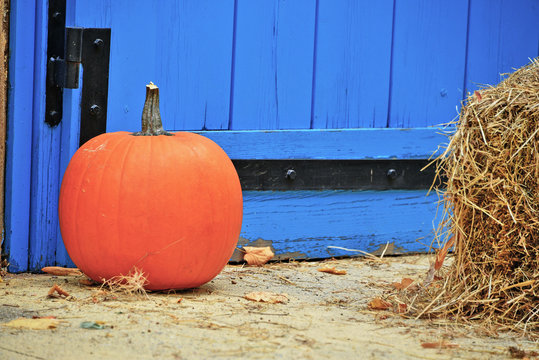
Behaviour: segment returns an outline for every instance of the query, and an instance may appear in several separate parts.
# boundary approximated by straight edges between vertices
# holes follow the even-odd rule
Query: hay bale
[[[456,131],[451,137],[448,147],[437,166],[438,174],[447,178],[444,202],[448,223],[447,241],[455,242],[454,252],[455,258],[446,276],[447,280],[437,305],[431,307],[453,317],[486,320],[503,328],[524,331],[536,335],[539,327],[539,59],[535,59],[529,65],[519,69],[510,75],[497,86],[484,88],[470,96],[462,108]]]

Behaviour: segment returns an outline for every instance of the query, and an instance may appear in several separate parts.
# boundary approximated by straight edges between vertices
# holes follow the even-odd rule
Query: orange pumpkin
[[[184,132],[172,134],[163,130],[160,117],[158,88],[151,83],[146,89],[146,101],[144,106],[142,131],[138,133],[119,132],[102,134],[88,141],[73,156],[63,178],[59,203],[59,222],[64,243],[73,262],[89,277],[97,281],[127,274],[136,268],[142,271],[148,278],[147,290],[192,288],[212,280],[223,268],[234,251],[240,233],[242,217],[242,196],[239,178],[231,161],[222,149],[212,141],[200,135]]]

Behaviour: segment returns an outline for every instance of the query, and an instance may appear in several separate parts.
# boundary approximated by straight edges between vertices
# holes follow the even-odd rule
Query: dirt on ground
[[[313,359],[484,359],[533,358],[539,343],[507,333],[489,334],[479,325],[459,325],[447,320],[414,320],[390,310],[372,310],[367,306],[370,301],[392,291],[392,284],[406,277],[419,280],[423,278],[432,258],[424,254],[378,259],[355,258],[314,262],[292,262],[267,264],[261,267],[230,265],[214,280],[200,288],[181,291],[130,295],[100,287],[81,284],[82,276],[58,276],[31,274],[6,275],[0,285],[0,359],[231,359],[235,358],[256,359],[286,358]],[[42,317],[44,322],[50,322],[52,329],[38,330],[14,328],[7,325],[13,319]],[[244,297],[251,292],[268,292],[279,294],[281,303],[255,302]],[[55,284],[69,294],[48,296],[48,292]],[[325,267],[346,271],[345,276],[317,271]]]

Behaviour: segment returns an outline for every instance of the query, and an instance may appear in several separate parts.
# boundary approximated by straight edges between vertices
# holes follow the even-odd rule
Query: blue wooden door
[[[496,84],[502,73],[528,63],[528,58],[538,56],[539,22],[539,3],[533,0],[457,0],[453,1],[411,0],[295,0],[157,1],[139,0],[68,0],[67,26],[112,28],[107,123],[107,131],[139,131],[145,84],[153,80],[161,89],[161,112],[165,129],[198,131],[219,143],[232,159],[285,159],[324,160],[427,159],[446,141],[438,125],[455,119],[461,101],[481,84]],[[438,197],[423,190],[375,191],[245,191],[245,211],[240,244],[272,245],[280,258],[314,258],[352,254],[331,246],[371,251],[388,247],[396,252],[426,251],[432,241]],[[54,214],[60,177],[78,143],[79,115],[79,90],[67,90],[61,132],[34,125],[42,134],[36,141],[34,167],[43,168],[52,162],[56,173],[45,179],[32,173],[33,202],[30,211],[29,241],[17,248],[12,237],[8,246],[19,254],[30,253],[28,262],[18,257],[18,270],[35,269],[49,263],[68,264]],[[50,148],[61,148],[60,155],[42,155]]]

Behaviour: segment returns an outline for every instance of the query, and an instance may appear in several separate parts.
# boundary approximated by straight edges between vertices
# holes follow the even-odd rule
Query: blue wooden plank
[[[60,151],[59,179],[58,186],[58,194],[61,186],[61,180],[71,158],[79,146],[80,124],[80,103],[82,88],[75,89],[64,89],[63,102],[63,118],[61,126]],[[60,229],[58,227],[56,242],[56,255],[55,259],[56,265],[72,267],[76,265],[71,260],[64,245],[61,235]],[[80,73],[79,84],[82,84],[82,70]]]
[[[372,252],[384,248],[388,242],[397,253],[427,251],[434,238],[434,230],[438,196],[434,194],[427,195],[427,191],[314,191],[260,192],[244,192],[244,216],[240,244],[270,245],[274,247],[278,258],[320,258],[343,255],[358,255],[350,252],[328,248],[328,246],[337,246]]]
[[[346,128],[369,127],[386,127],[388,106],[392,30],[393,0],[366,1],[346,0],[340,1],[320,0],[317,23],[315,90],[313,94],[312,128]]]
[[[160,85],[163,95],[161,108],[163,116],[173,118],[176,128],[191,129],[228,129],[228,122],[231,73],[234,1],[182,1],[174,2],[175,8],[162,29],[172,28],[172,31],[164,31],[158,43],[158,54],[171,54],[167,56],[160,56],[161,67],[162,71]]]
[[[466,92],[472,92],[484,84],[495,85],[501,80],[500,74],[511,72],[515,69],[527,64],[530,58],[539,57],[539,2],[535,0],[475,0],[471,2],[469,25],[466,88]]]
[[[144,86],[151,80],[161,88],[161,113],[165,127],[194,130],[228,128],[232,49],[234,1],[181,1],[155,2],[142,0],[100,1],[98,11],[94,10],[94,1],[76,1],[75,25],[84,27],[103,26],[112,28],[107,131],[133,131],[141,129],[139,119],[144,101]]]
[[[6,153],[5,222],[5,252],[9,255],[8,260],[10,264],[9,271],[14,272],[21,272],[28,270],[30,194],[32,139],[33,90],[34,66],[35,3],[31,1],[11,1],[10,17],[10,38],[9,47],[10,51],[9,68],[8,117]]]
[[[42,266],[54,265],[55,261],[56,243],[58,224],[57,210],[58,198],[59,170],[59,157],[61,126],[52,128],[44,122],[45,116],[45,100],[47,28],[47,2],[36,2],[36,25],[34,51],[35,56],[34,67],[34,90],[32,128],[32,167],[30,209],[30,231],[29,270],[34,271],[40,270]]]
[[[306,129],[310,128],[312,82],[316,0],[302,0],[294,1],[276,0],[260,2],[238,0],[237,5],[234,75],[234,83],[232,101],[231,129]]]
[[[439,152],[438,147],[448,142],[446,133],[437,128],[416,128],[412,129],[359,129],[337,130],[285,130],[263,131],[230,131],[198,132],[213,140],[223,148],[232,159],[328,159],[332,160],[347,159],[426,159]]]
[[[66,5],[66,26],[75,26],[92,28],[93,27],[111,27],[111,0],[67,0]]]
[[[389,127],[419,127],[447,123],[457,116],[456,108],[462,100],[466,43],[468,0],[440,1],[430,1],[418,0],[400,1],[396,0],[392,57],[392,76],[390,102]]]

